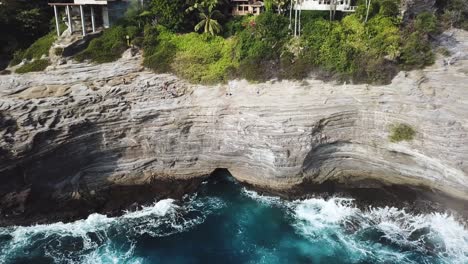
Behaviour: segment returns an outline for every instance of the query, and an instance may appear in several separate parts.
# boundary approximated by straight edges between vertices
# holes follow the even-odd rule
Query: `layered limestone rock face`
[[[367,187],[396,184],[427,187],[458,198],[468,199],[468,33],[461,31],[447,32],[442,40],[453,55],[446,58],[439,58],[435,65],[422,71],[401,72],[390,85],[378,86],[325,83],[311,79],[300,82],[287,81],[250,84],[242,80],[212,87],[191,85],[171,75],[157,75],[142,68],[138,57],[100,65],[79,64],[61,65],[41,73],[0,76],[0,205],[2,216],[46,214],[47,210],[66,211],[72,218],[78,206],[87,207],[86,212],[120,208],[126,206],[139,195],[157,197],[185,191],[194,186],[188,182],[201,180],[217,168],[227,168],[235,178],[250,184],[274,190],[287,190],[304,183],[317,184],[332,181],[351,187]],[[415,128],[416,134],[412,141],[393,142],[389,141],[390,125],[404,122]]]

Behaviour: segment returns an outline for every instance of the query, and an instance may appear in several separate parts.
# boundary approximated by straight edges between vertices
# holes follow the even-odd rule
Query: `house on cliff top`
[[[355,12],[357,7],[354,0],[294,0],[294,9],[299,10],[305,10],[326,11],[330,11],[351,12]]]
[[[111,26],[124,15],[127,8],[130,3],[130,0],[55,0],[48,3],[54,8],[55,20],[58,36],[60,36],[62,32],[60,32],[60,23],[62,20],[61,13],[64,9],[65,15],[63,19],[68,28],[70,35],[76,31],[81,31],[82,35],[85,36],[90,32],[95,32],[103,28],[107,28]]]
[[[292,0],[293,10],[308,10],[319,11],[342,12],[355,12],[357,7],[356,4],[356,0]],[[252,0],[231,0],[232,10],[232,15],[236,16],[239,15],[258,15],[265,10],[265,6],[262,1]]]
[[[264,4],[262,1],[252,0],[231,0],[232,10],[231,14],[234,16],[249,15],[258,15],[262,12],[264,11]]]
[[[348,13],[351,12],[355,12],[357,8],[356,4],[357,0],[292,0],[293,7],[291,10],[290,17],[291,21],[293,19],[292,12],[294,9],[294,36],[300,35],[301,29],[301,13],[303,10],[322,11],[330,11],[330,19],[334,19],[336,12],[344,12]]]

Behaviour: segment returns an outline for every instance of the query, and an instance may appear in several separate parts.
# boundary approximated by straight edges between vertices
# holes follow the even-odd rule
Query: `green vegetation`
[[[199,32],[202,28],[204,33],[208,33],[214,36],[220,33],[222,27],[216,19],[216,17],[218,17],[222,16],[221,12],[218,10],[213,10],[214,6],[211,6],[206,9],[200,9],[200,11],[199,16],[201,21],[195,26],[194,30]]]
[[[87,48],[76,56],[77,61],[90,60],[97,63],[111,62],[120,58],[123,52],[128,48],[126,36],[128,35],[131,40],[136,39],[140,32],[139,28],[135,26],[116,26],[111,28],[104,31],[103,35],[98,38],[92,40]]]
[[[50,22],[53,15],[53,10],[47,4],[49,0],[36,0],[32,1],[16,0],[2,0],[0,6],[0,70],[7,65],[12,58],[15,51],[24,50],[32,44],[35,40],[51,31],[51,24]]]
[[[149,9],[153,16],[157,18],[160,25],[162,25],[175,31],[181,31],[184,27],[184,19],[186,14],[185,11],[185,0],[174,0],[170,1],[164,0],[152,0],[151,4]]]
[[[289,23],[288,19],[282,16],[271,13],[265,13],[253,19],[246,21],[244,30],[237,33],[234,38],[238,40],[237,51],[240,63],[236,76],[252,81],[263,81],[275,77],[275,71],[281,72],[279,62],[285,45],[288,41],[288,36],[289,32],[288,27]]]
[[[400,59],[404,69],[419,68],[433,64],[435,59],[435,56],[433,52],[429,38],[430,34],[435,34],[439,32],[436,15],[428,13],[422,13],[409,25],[407,27],[403,33],[403,43],[401,49],[401,55]]]
[[[48,60],[44,59],[38,59],[24,65],[18,68],[17,68],[15,72],[21,74],[31,72],[36,72],[45,70],[50,64]]]
[[[359,5],[355,13],[338,13],[334,19],[330,20],[329,12],[311,11],[301,11],[301,33],[299,37],[293,37],[288,13],[283,11],[290,6],[287,0],[265,0],[267,11],[259,16],[230,17],[230,1],[220,0],[150,0],[144,8],[134,1],[120,24],[104,31],[103,35],[93,40],[86,49],[75,57],[78,61],[89,60],[98,63],[116,61],[128,47],[126,36],[129,36],[131,45],[143,49],[145,66],[159,73],[171,72],[194,83],[209,84],[226,81],[232,78],[244,78],[250,81],[263,81],[271,79],[303,79],[313,72],[317,77],[346,81],[382,84],[390,81],[400,69],[408,70],[422,68],[433,63],[435,59],[431,39],[448,27],[463,27],[467,24],[468,4],[463,0],[448,0],[439,5],[439,11],[434,13],[423,13],[408,21],[402,22],[398,8],[400,0],[372,0],[369,6],[364,5],[366,1],[358,1]],[[23,59],[37,59],[47,52],[54,39],[54,34],[50,33],[23,51],[16,51],[12,64],[19,63]],[[55,50],[56,54],[61,54],[60,50]]]
[[[463,29],[468,30],[468,1],[464,0],[450,0],[441,2],[445,5],[442,11],[440,18],[444,27],[446,28],[450,28],[454,27]]]
[[[173,33],[163,27],[158,27],[158,29],[147,29],[145,32],[145,56],[144,65],[160,73],[167,72],[172,72],[192,82],[209,84],[227,81],[230,71],[237,66],[237,62],[233,56],[235,42],[232,38],[227,40],[221,37],[204,34],[191,33],[182,35]]]
[[[357,14],[347,16],[340,21],[330,22],[321,18],[313,20],[304,26],[303,39],[305,49],[309,54],[312,63],[317,67],[329,72],[335,73],[342,78],[358,81],[372,82],[376,83],[389,81],[393,76],[395,65],[395,60],[398,56],[400,41],[399,23],[398,19],[392,17],[388,17],[383,14],[377,13],[374,17],[370,18],[367,23],[363,23]],[[388,69],[383,72],[382,69]]]
[[[57,56],[62,56],[64,49],[62,47],[58,47],[54,49],[54,54]]]
[[[413,139],[416,133],[414,129],[410,126],[406,124],[397,124],[391,126],[391,133],[389,137],[390,141],[392,142],[409,141]]]
[[[49,55],[49,51],[53,43],[56,39],[56,36],[54,32],[52,32],[35,41],[31,46],[24,51],[18,50],[20,51],[15,52],[14,56],[10,64],[12,66],[19,64],[23,59],[31,60],[34,59],[39,59],[44,55],[48,56]]]
[[[191,34],[172,34],[169,29],[147,31],[145,35],[145,65],[157,72],[172,72],[193,82],[209,83],[220,80],[225,81],[228,76],[242,78],[252,81],[264,81],[272,78],[287,79],[302,79],[314,70],[345,80],[350,79],[360,82],[384,83],[390,81],[399,68],[398,63],[412,62],[409,67],[428,64],[427,58],[432,56],[400,59],[402,45],[407,44],[400,36],[401,23],[394,9],[397,0],[375,0],[367,23],[363,21],[363,7],[355,14],[349,15],[338,21],[328,21],[327,12],[303,12],[302,17],[303,22],[301,38],[292,38],[289,19],[284,15],[267,12],[257,17],[249,17],[235,18],[223,25],[225,38]],[[284,1],[270,1],[272,11],[274,6],[285,6]],[[196,30],[207,24],[210,17],[205,15]],[[217,32],[206,27],[204,31],[213,35]],[[186,49],[180,42],[189,42],[190,49]],[[418,38],[413,44],[420,43]],[[421,31],[420,35],[429,34]],[[426,60],[420,63],[417,59]],[[215,12],[209,8],[208,12]],[[167,37],[171,33],[172,37]]]

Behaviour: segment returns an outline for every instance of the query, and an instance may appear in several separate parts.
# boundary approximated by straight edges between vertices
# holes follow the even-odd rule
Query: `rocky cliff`
[[[453,31],[445,34],[441,41],[451,52],[452,56],[438,59],[435,65],[422,71],[402,72],[388,86],[376,86],[326,83],[312,79],[296,82],[287,81],[252,84],[242,81],[211,87],[190,85],[170,75],[156,75],[142,68],[138,56],[103,65],[69,64],[50,68],[44,73],[0,76],[0,192],[1,224],[20,217],[26,222],[37,220],[36,215],[48,215],[50,221],[55,220],[50,212],[61,212],[60,218],[74,217],[94,211],[108,211],[125,208],[132,203],[165,196],[177,196],[196,187],[198,183],[217,168],[226,168],[239,180],[272,190],[289,190],[299,185],[335,182],[348,187],[365,187],[398,184],[424,187],[462,199],[468,199],[468,32]],[[412,141],[389,142],[390,125],[404,122],[415,128],[416,134]]]

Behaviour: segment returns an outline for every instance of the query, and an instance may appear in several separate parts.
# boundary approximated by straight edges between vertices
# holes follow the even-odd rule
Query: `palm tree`
[[[273,11],[276,6],[278,14],[280,14],[282,13],[282,9],[285,4],[286,6],[287,0],[264,0],[265,11],[269,12]]]
[[[277,7],[278,14],[282,14],[283,8],[287,3],[289,1],[285,0],[275,0],[274,2]]]
[[[222,28],[218,21],[213,18],[215,18],[220,16],[223,14],[218,10],[213,10],[214,6],[209,6],[208,8],[204,10],[200,10],[200,12],[199,16],[201,20],[195,27],[193,30],[198,31],[203,28],[204,32],[204,33],[208,33],[212,35],[216,35],[220,32]]]

